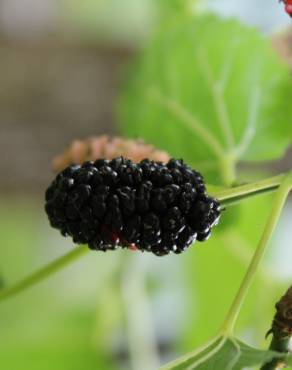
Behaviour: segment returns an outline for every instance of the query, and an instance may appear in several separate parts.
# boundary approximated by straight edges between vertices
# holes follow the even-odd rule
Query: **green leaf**
[[[259,350],[249,346],[235,338],[219,337],[209,343],[205,346],[161,368],[161,370],[216,370],[220,369],[231,370],[239,370],[247,367],[264,364],[276,357],[283,357],[276,352]]]
[[[261,36],[257,31],[244,26],[233,20],[223,21],[214,16],[197,17],[184,13],[181,17],[160,27],[149,44],[130,67],[128,75],[122,88],[118,106],[118,120],[124,133],[130,136],[140,136],[159,147],[168,150],[173,156],[182,157],[204,173],[209,181],[223,182],[227,183],[234,180],[233,167],[240,161],[254,161],[275,159],[281,156],[291,142],[292,136],[292,127],[288,121],[292,107],[290,103],[291,83],[288,67],[281,61],[272,48],[269,41]]]
[[[112,312],[112,307],[106,306],[112,302],[102,300],[101,292],[107,288],[112,289],[111,279],[119,280],[115,272],[117,267],[122,265],[119,253],[110,255],[106,255],[102,258],[97,254],[93,258],[85,259],[20,295],[0,304],[0,350],[1,368],[17,370],[27,369],[34,370],[47,370],[52,369],[61,370],[93,370],[100,369],[113,370],[117,368],[116,349],[112,345],[119,332],[118,322],[115,331],[112,322],[110,338],[108,333],[103,331],[109,329],[109,316],[104,316],[108,324],[101,328],[100,321],[102,312]],[[1,231],[0,236],[0,268],[7,285],[22,278],[35,269],[58,256],[66,253],[72,246],[72,242],[56,237],[53,230],[43,231],[43,225],[45,221],[42,208],[34,198],[23,200],[10,197],[1,197],[0,201],[1,205],[0,214]]]
[[[4,284],[4,280],[0,274],[0,290],[4,288],[5,282]]]
[[[161,0],[157,1],[158,8],[160,11],[162,20],[163,19],[167,19],[167,17],[172,16],[172,15],[177,17],[180,12],[191,11],[194,7],[197,0],[171,0],[173,1],[165,0]]]
[[[287,366],[288,364],[289,368],[288,370],[290,369],[291,366],[292,368],[292,355],[290,355],[287,360]]]

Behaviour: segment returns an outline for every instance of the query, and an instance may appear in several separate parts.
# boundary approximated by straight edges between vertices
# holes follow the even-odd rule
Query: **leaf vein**
[[[212,73],[205,50],[201,47],[198,52],[198,57],[199,65],[201,69],[203,75],[211,92],[212,96],[219,125],[224,137],[227,147],[231,150],[235,147],[234,136],[233,137],[232,127],[228,113],[225,101],[223,94],[222,84],[220,82],[216,81]]]
[[[249,102],[247,114],[247,121],[245,131],[242,137],[241,141],[236,149],[238,157],[242,157],[246,152],[255,136],[256,132],[256,124],[258,116],[261,99],[261,91],[259,86],[255,86],[252,90]]]
[[[211,350],[211,351],[201,358],[188,367],[186,370],[195,370],[199,366],[208,360],[212,357],[217,354],[224,345],[227,339],[226,337],[222,337],[218,344],[217,343],[216,347]]]
[[[152,88],[149,92],[150,96],[159,104],[177,118],[187,127],[194,132],[197,136],[201,138],[217,158],[221,159],[225,154],[223,149],[220,143],[217,139],[211,132],[207,130],[201,122],[181,105],[181,104],[174,100],[168,97],[163,95],[157,88]]]

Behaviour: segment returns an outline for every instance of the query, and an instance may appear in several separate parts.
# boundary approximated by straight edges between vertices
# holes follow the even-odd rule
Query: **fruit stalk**
[[[224,189],[224,190],[211,193],[212,196],[219,200],[221,204],[227,206],[235,204],[241,201],[257,195],[273,192],[277,190],[286,175],[281,174],[267,179],[245,184],[231,188]]]
[[[286,200],[292,186],[292,172],[286,175],[283,179],[280,186],[277,191],[274,199],[271,212],[260,240],[257,248],[236,296],[231,306],[221,330],[222,334],[228,336],[232,336],[233,334],[235,325],[241,308],[245,298],[257,272],[271,238],[274,230],[277,224]]]

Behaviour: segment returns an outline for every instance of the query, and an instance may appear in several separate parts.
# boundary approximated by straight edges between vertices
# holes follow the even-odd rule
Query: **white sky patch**
[[[275,271],[280,278],[287,279],[292,279],[292,201],[291,197],[289,201],[284,210],[280,222],[278,226],[273,245],[273,250],[271,254],[272,266]]]
[[[226,0],[206,0],[206,4],[208,8],[224,16],[228,17],[233,16],[248,24],[256,26],[265,32],[269,32],[277,30],[292,23],[291,18],[284,12],[283,4],[279,4],[277,0],[272,0],[268,2],[265,0],[232,0],[234,1]]]

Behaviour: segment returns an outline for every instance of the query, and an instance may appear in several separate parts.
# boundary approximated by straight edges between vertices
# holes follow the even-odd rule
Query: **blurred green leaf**
[[[107,289],[108,295],[116,293],[111,291],[113,284],[106,284],[110,277],[114,278],[116,267],[120,265],[120,259],[119,252],[111,255],[102,255],[94,254],[88,259],[81,261],[29,290],[0,304],[0,355],[1,369],[20,370],[26,369],[35,370],[78,370],[82,369],[91,370],[97,369],[104,370],[113,370],[117,368],[119,360],[117,349],[112,345],[117,335],[113,322],[111,328],[111,339],[108,332],[109,324],[105,326],[99,325],[103,317],[110,321],[105,312],[111,312],[110,301],[103,301],[100,292]],[[41,265],[72,248],[72,243],[56,235],[55,231],[48,228],[46,218],[41,201],[37,204],[35,199],[24,200],[8,198],[1,200],[0,219],[1,223],[0,244],[0,267],[8,284],[18,280]]]
[[[52,291],[48,288],[51,282],[43,284],[38,288],[1,305],[1,333],[0,337],[1,345],[0,352],[1,366],[8,369],[19,370],[28,368],[32,370],[44,370],[48,369],[65,370],[78,370],[82,368],[93,370],[97,368],[102,370],[115,369],[115,363],[114,354],[109,351],[101,350],[100,344],[103,340],[104,334],[100,329],[99,335],[92,336],[92,329],[96,323],[92,310],[82,309],[78,303],[79,294],[75,302],[64,304],[70,299],[63,293],[64,301],[60,303],[60,296],[56,297]],[[57,284],[57,279],[53,278],[52,283],[60,288],[61,284]]]
[[[170,17],[171,19],[171,16],[177,17],[184,13],[184,12],[189,13],[195,8],[195,4],[199,1],[197,0],[171,0],[173,1],[165,0],[157,0],[159,1],[154,1],[154,2],[160,11],[160,15],[162,19],[166,20]]]
[[[0,290],[3,289],[5,284],[4,281],[3,277],[0,275]]]
[[[222,215],[222,222],[226,219],[233,220],[232,227],[224,227],[223,233],[220,227],[214,228],[213,235],[204,245],[196,244],[186,253],[179,257],[183,264],[184,282],[187,298],[185,305],[185,322],[182,328],[183,332],[177,341],[181,353],[189,350],[216,333],[220,327],[243,277],[264,227],[269,210],[272,195],[251,199],[242,204],[235,207],[228,208]],[[274,273],[269,270],[269,255],[267,255],[264,264],[260,270],[246,300],[241,313],[237,327],[238,333],[245,333],[246,328],[249,328],[249,332],[253,339],[253,344],[262,344],[266,333],[269,328],[270,320],[274,312],[274,305],[277,300],[281,286]],[[268,288],[269,295],[265,294]]]
[[[292,356],[291,354],[288,358],[287,364],[290,366],[288,370],[289,370],[292,365]]]
[[[273,50],[268,40],[259,35],[257,31],[246,27],[233,20],[222,21],[214,16],[196,17],[186,14],[177,20],[161,27],[149,44],[129,68],[129,73],[121,91],[118,107],[118,120],[124,133],[131,136],[141,136],[157,146],[167,150],[175,157],[182,157],[204,173],[209,181],[227,183],[234,179],[232,173],[234,165],[240,161],[255,161],[276,159],[282,155],[292,139],[292,127],[287,120],[291,115],[290,97],[292,84],[289,75],[289,71]]]
[[[253,348],[234,338],[219,337],[216,341],[212,342],[200,351],[195,351],[172,363],[161,368],[161,370],[195,370],[226,369],[240,370],[248,366],[252,366],[266,363],[267,362],[276,357],[282,357],[277,352],[269,351],[264,351]]]
[[[89,0],[85,1],[75,0],[65,0],[61,2],[61,10],[66,25],[65,32],[70,31],[68,35],[70,37],[85,39],[95,42],[127,46],[134,44],[140,44],[146,36],[150,27],[151,19],[151,8],[149,0],[123,0],[122,2],[118,0]]]

